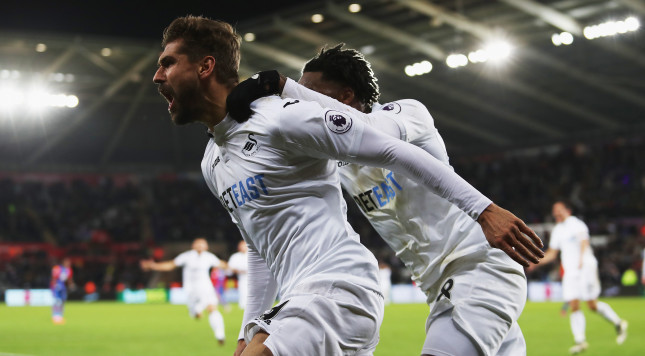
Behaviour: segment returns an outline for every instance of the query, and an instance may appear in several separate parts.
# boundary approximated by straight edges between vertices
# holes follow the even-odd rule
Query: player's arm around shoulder
[[[320,158],[336,157],[339,153],[332,141],[331,134],[335,133],[339,135],[351,130],[353,123],[350,114],[331,109],[323,108],[319,103],[286,98],[275,120],[275,129],[277,134],[286,148],[295,153],[299,152],[305,155]]]

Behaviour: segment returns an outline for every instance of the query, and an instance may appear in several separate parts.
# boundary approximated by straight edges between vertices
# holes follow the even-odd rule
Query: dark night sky
[[[146,39],[158,39],[163,30],[174,18],[188,14],[203,15],[213,18],[224,20],[234,25],[250,18],[273,13],[279,13],[280,9],[296,5],[305,1],[285,0],[251,1],[245,0],[222,0],[199,1],[195,0],[155,1],[133,1],[114,0],[110,1],[92,0],[57,1],[27,0],[1,0],[0,5],[0,31],[41,32],[50,32],[124,37]]]

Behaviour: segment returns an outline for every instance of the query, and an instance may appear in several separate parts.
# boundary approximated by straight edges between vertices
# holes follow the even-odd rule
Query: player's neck
[[[202,122],[211,130],[225,118],[227,114],[226,105],[226,98],[233,88],[219,83],[216,80],[206,84],[212,86],[206,92],[207,94],[205,98],[208,109],[208,114]]]

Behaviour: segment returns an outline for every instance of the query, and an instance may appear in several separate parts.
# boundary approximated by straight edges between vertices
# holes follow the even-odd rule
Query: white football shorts
[[[379,340],[379,330],[383,319],[384,307],[383,297],[379,292],[367,289],[342,281],[320,281],[322,282],[303,283],[282,299],[277,305],[246,325],[245,330],[245,339],[248,344],[256,333],[262,330],[270,334],[264,343],[275,356],[296,355],[372,355]]]
[[[209,286],[201,286],[192,288],[186,291],[187,299],[187,306],[191,317],[195,317],[200,314],[205,310],[208,305],[218,306],[218,300],[213,286],[211,285]]]
[[[431,310],[426,323],[426,339],[422,350],[422,354],[463,356],[474,355],[510,355],[517,356],[526,355],[526,343],[517,322],[526,302],[527,284],[522,266],[516,263],[501,250],[492,248],[453,261],[444,270],[440,289],[435,293],[430,295],[428,300]]]
[[[564,301],[579,300],[585,301],[594,300],[598,298],[601,291],[601,287],[598,275],[597,263],[591,263],[587,265],[584,265],[582,269],[572,271],[566,270],[562,280],[563,295]]]

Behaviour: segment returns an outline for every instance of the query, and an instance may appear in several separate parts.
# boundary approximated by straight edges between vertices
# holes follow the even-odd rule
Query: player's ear
[[[199,76],[201,79],[205,79],[214,73],[216,62],[213,56],[205,56],[200,62],[199,68],[198,71]]]
[[[355,99],[355,94],[353,90],[349,87],[343,87],[340,92],[339,99],[339,101],[347,105],[351,106]]]

